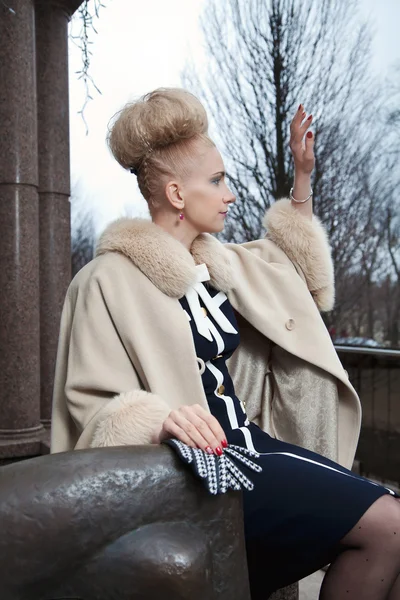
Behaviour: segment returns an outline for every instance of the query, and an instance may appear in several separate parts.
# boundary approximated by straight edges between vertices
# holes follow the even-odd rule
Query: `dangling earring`
[[[183,210],[184,206],[183,205],[182,210],[179,214],[179,219],[182,221],[184,218]],[[181,199],[183,202],[183,196],[181,192]],[[176,191],[178,191],[177,189]]]

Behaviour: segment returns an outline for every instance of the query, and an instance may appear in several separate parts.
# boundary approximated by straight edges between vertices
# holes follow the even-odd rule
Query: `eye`
[[[222,178],[221,176],[218,177],[212,180],[211,181],[212,184],[217,185],[219,184]]]

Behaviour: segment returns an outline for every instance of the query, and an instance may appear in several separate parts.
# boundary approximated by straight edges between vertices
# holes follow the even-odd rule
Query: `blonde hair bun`
[[[184,89],[174,88],[159,88],[145,95],[135,102],[127,104],[118,115],[109,132],[108,137],[109,146],[116,160],[125,168],[131,168],[135,173],[145,158],[153,151],[166,147],[179,141],[207,133],[208,127],[208,121],[205,109],[199,100],[192,94]]]

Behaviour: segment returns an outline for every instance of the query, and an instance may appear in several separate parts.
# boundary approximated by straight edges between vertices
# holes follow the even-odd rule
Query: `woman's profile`
[[[61,321],[53,404],[52,452],[77,448],[160,443],[172,437],[211,456],[222,456],[232,445],[256,453],[260,470],[251,473],[254,490],[244,490],[244,519],[246,540],[256,545],[266,565],[265,596],[331,563],[319,594],[322,600],[353,598],[368,600],[400,600],[400,505],[397,493],[351,472],[360,429],[361,404],[339,360],[319,312],[333,308],[334,284],[329,245],[324,227],[312,213],[311,175],[314,167],[312,120],[300,105],[292,121],[290,142],[296,175],[290,197],[275,202],[265,215],[266,237],[241,244],[222,244],[213,234],[221,232],[235,198],[228,185],[223,159],[208,133],[207,114],[198,99],[185,90],[161,88],[124,107],[113,122],[107,141],[116,160],[137,177],[139,189],[148,203],[151,219],[120,219],[109,225],[99,239],[95,258],[78,273],[68,289]]]

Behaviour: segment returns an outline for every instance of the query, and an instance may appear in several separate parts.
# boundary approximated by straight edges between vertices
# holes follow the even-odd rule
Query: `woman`
[[[339,361],[318,310],[330,310],[333,304],[333,270],[324,229],[312,214],[310,178],[314,163],[311,121],[300,106],[291,124],[291,145],[295,166],[295,181],[290,200],[279,200],[264,216],[269,237],[244,244],[222,244],[210,234],[222,231],[229,206],[236,200],[226,184],[222,158],[207,133],[207,116],[198,99],[181,89],[159,89],[123,109],[108,136],[111,149],[119,163],[137,175],[140,190],[148,202],[152,220],[122,219],[110,225],[100,238],[95,259],[80,271],[68,290],[61,323],[53,406],[52,450],[159,442],[172,437],[208,453],[222,454],[229,443],[257,451],[262,472],[252,475],[255,490],[244,492],[245,538],[269,564],[265,595],[332,562],[321,589],[321,599],[361,598],[375,600],[400,597],[400,505],[393,491],[350,473],[360,428],[360,402]]]

